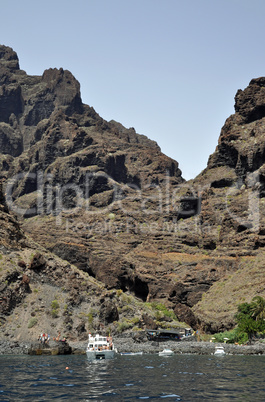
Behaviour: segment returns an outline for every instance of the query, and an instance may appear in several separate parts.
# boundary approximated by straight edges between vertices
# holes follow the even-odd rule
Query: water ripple
[[[143,400],[154,400],[165,399],[169,401],[215,401],[224,402],[232,400],[258,402],[264,399],[264,372],[265,356],[225,356],[221,362],[206,356],[194,356],[186,355],[174,356],[170,359],[161,361],[161,357],[154,355],[142,355],[126,360],[119,356],[113,360],[105,361],[88,362],[85,356],[39,356],[35,357],[25,356],[0,356],[0,401],[14,401],[45,402],[55,400],[64,401],[109,401],[113,402]]]

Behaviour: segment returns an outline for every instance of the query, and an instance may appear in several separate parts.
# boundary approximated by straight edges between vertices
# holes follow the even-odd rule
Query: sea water
[[[152,354],[145,354],[141,356],[117,355],[113,360],[104,360],[88,361],[85,355],[81,356],[0,356],[0,401],[97,401],[139,401],[143,400],[162,401],[245,401],[265,401],[265,356],[222,356],[174,355],[167,358]]]

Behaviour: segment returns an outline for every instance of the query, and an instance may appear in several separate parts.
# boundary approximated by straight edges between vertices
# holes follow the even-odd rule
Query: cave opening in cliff
[[[148,284],[141,279],[142,278],[136,277],[135,280],[134,290],[135,296],[140,298],[142,301],[146,302],[149,291]]]

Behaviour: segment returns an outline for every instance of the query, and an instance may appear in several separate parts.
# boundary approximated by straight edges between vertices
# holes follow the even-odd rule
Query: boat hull
[[[216,347],[214,354],[215,355],[225,355],[226,354],[223,347]]]
[[[113,359],[115,355],[115,350],[107,350],[105,351],[86,351],[87,358],[90,360],[94,360],[109,359]]]
[[[163,351],[159,352],[159,356],[171,356],[175,353],[171,350],[169,349],[164,349]]]

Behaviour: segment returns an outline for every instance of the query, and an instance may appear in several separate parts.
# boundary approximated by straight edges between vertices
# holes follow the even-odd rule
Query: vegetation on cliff
[[[233,343],[240,343],[238,344],[251,343],[255,339],[260,339],[264,340],[265,336],[265,299],[260,296],[255,296],[250,303],[245,302],[238,305],[237,310],[235,317],[237,325],[234,329],[229,331],[225,331],[221,333],[214,334],[214,340],[218,342]]]

